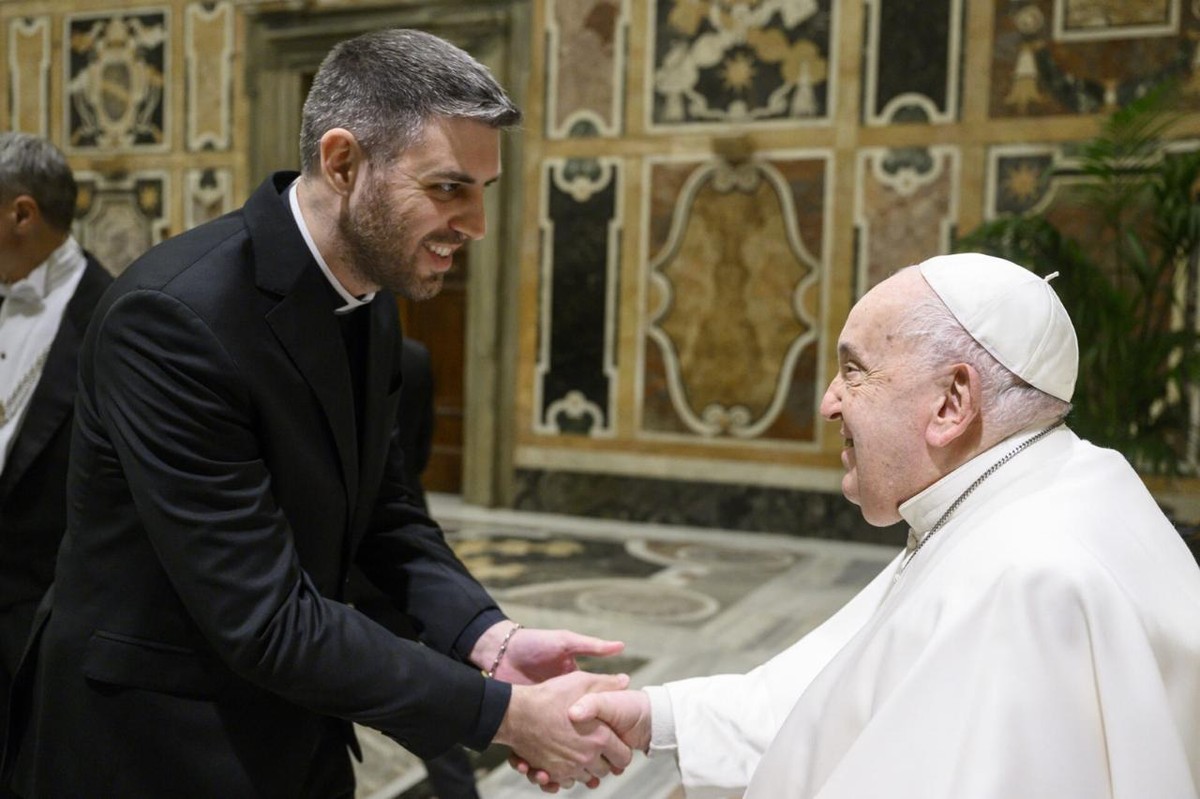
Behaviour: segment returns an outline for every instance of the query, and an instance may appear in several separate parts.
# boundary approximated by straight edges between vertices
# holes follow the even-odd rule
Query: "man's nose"
[[[486,214],[482,196],[468,200],[452,222],[451,227],[456,231],[470,239],[475,240],[481,239],[486,234]]]
[[[841,378],[839,374],[831,382],[823,396],[822,400],[820,404],[819,411],[823,418],[832,421],[840,418],[840,402]]]

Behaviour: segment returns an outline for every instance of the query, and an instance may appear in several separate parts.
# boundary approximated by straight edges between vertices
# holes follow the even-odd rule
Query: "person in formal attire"
[[[70,234],[78,189],[71,170],[60,150],[43,138],[26,133],[0,132],[0,720],[6,719],[9,690],[30,631],[35,608],[52,581],[55,556],[66,525],[66,479],[79,347],[92,311],[112,277]],[[4,739],[4,725],[0,721],[0,750]]]
[[[395,292],[417,301],[437,294],[457,248],[485,234],[484,190],[500,176],[500,134],[522,116],[485,68],[460,49],[424,32],[394,29],[367,33],[335,45],[318,70],[303,108],[300,173],[276,173],[264,181],[241,209],[156,245],[127,269],[100,301],[83,343],[68,487],[68,518],[52,588],[17,676],[4,774],[23,797],[350,797],[354,793],[352,721],[378,729],[423,758],[454,745],[506,744],[565,779],[592,781],[629,762],[629,748],[600,723],[569,723],[564,708],[585,691],[621,686],[628,678],[577,671],[575,656],[614,654],[622,645],[560,630],[528,630],[509,620],[449,549],[440,530],[406,489],[397,407],[404,379]],[[343,602],[353,563],[412,618],[424,645],[398,637]]]
[[[1079,368],[1074,327],[1048,281],[1006,260],[970,253],[935,257],[884,280],[853,307],[838,342],[838,369],[820,407],[844,437],[842,490],[874,526],[904,521],[911,527],[906,549],[838,613],[783,653],[747,674],[694,678],[633,691],[587,695],[568,711],[575,721],[599,718],[613,725],[631,747],[676,756],[689,797],[744,795],[746,799],[961,799],[1088,799],[1195,798],[1200,779],[1200,571],[1180,537],[1122,455],[1079,439],[1065,424]],[[526,762],[517,767],[545,782]]]
[[[435,420],[434,377],[430,353],[426,345],[405,337],[402,341],[401,363],[404,380],[398,410],[399,444],[403,452],[407,487],[421,507],[428,513],[428,504],[422,478],[431,456]],[[438,799],[479,799],[474,772],[469,756],[461,746],[455,745],[444,754],[424,759],[429,783]],[[403,607],[372,585],[357,567],[352,572],[348,596],[354,606],[365,615],[398,635],[415,640],[418,636]]]

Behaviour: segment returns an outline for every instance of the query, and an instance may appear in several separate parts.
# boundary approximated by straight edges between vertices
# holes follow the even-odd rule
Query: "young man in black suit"
[[[91,312],[112,278],[90,254],[84,252],[71,234],[77,191],[76,182],[62,153],[46,139],[23,133],[0,133],[0,719],[6,718],[10,685],[29,635],[35,608],[52,581],[55,556],[66,525],[66,481],[71,425],[77,382],[77,355]],[[5,739],[0,726],[0,747]]]
[[[483,191],[500,174],[499,135],[521,115],[484,67],[462,51],[426,33],[387,29],[336,45],[314,79],[302,120],[302,172],[268,177],[242,209],[156,246],[125,272],[101,302],[84,341],[68,489],[68,520],[51,601],[20,672],[5,768],[22,797],[352,797],[352,721],[379,729],[424,758],[454,745],[507,744],[556,778],[592,781],[629,762],[630,750],[603,725],[571,725],[565,709],[583,693],[628,681],[576,671],[575,655],[614,653],[621,645],[563,631],[525,630],[508,619],[448,548],[439,529],[406,491],[396,410],[403,379],[395,291],[416,300],[436,295],[457,247],[484,234]],[[343,603],[351,564],[356,564],[414,620],[425,646],[403,640]]]
[[[431,456],[435,421],[434,379],[430,352],[424,344],[406,337],[402,342],[402,371],[404,378],[398,413],[401,420],[399,442],[404,454],[406,483],[423,509],[429,511],[422,476]],[[443,755],[424,759],[429,783],[438,799],[479,799],[472,764],[466,752],[460,746],[454,746]],[[349,598],[358,610],[398,635],[413,638],[419,637],[403,608],[370,583],[357,568],[351,574]]]

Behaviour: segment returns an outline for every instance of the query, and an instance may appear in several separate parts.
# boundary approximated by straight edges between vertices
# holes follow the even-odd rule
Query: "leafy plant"
[[[1200,150],[1168,146],[1166,135],[1180,118],[1177,88],[1165,84],[1109,116],[1100,134],[1080,147],[1077,163],[1084,179],[1072,190],[1060,193],[1054,206],[1038,213],[1002,217],[985,223],[958,241],[957,249],[989,252],[1021,264],[1041,275],[1059,272],[1053,284],[1074,322],[1080,344],[1080,371],[1070,424],[1082,437],[1122,452],[1143,474],[1181,474],[1196,473],[1196,411],[1200,401],[1200,354],[1196,302],[1200,256]]]

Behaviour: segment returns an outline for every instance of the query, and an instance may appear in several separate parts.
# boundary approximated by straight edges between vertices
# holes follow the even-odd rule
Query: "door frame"
[[[452,41],[488,66],[519,107],[525,108],[531,35],[529,0],[400,0],[389,4],[352,10],[248,12],[246,89],[250,116],[248,167],[252,185],[274,170],[298,168],[303,74],[314,72],[334,44],[353,35],[389,27],[418,28]],[[464,342],[465,416],[463,434],[463,501],[487,507],[511,505],[516,488],[513,463],[519,270],[523,163],[520,130],[511,130],[501,136],[504,178],[484,198],[490,233],[468,249],[467,318]]]

